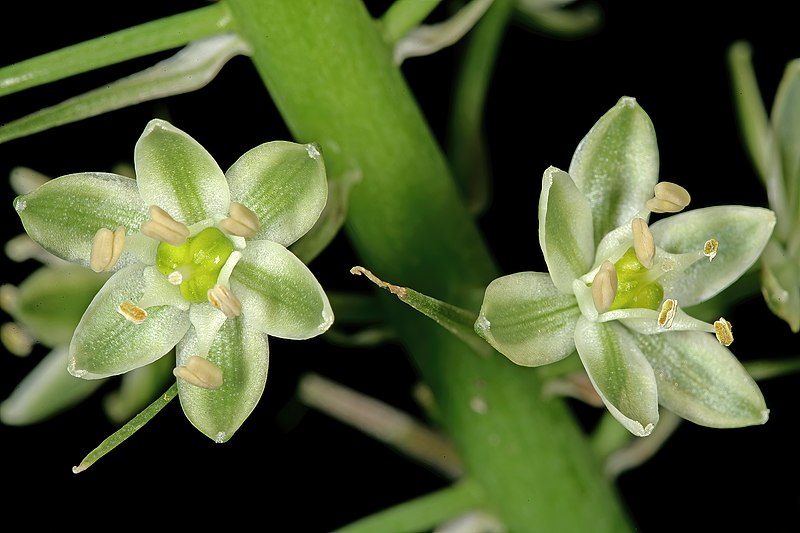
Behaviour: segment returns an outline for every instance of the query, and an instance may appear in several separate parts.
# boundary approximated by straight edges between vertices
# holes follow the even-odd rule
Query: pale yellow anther
[[[96,272],[110,271],[116,264],[122,253],[125,241],[126,233],[126,228],[120,227],[113,231],[106,228],[100,228],[93,238],[90,253],[89,267]]]
[[[219,222],[219,227],[228,234],[244,237],[254,237],[260,228],[260,223],[256,214],[251,210],[245,206],[236,202],[232,202],[230,206],[230,217],[224,219]]]
[[[709,239],[709,240],[705,242],[703,249],[703,254],[708,257],[710,261],[714,259],[718,253],[718,249],[719,245],[717,240],[713,239]]]
[[[130,302],[123,302],[118,306],[117,310],[121,315],[134,324],[141,324],[146,319],[148,314],[146,310],[141,308]]]
[[[730,322],[725,319],[721,317],[720,319],[714,322],[714,331],[717,339],[721,344],[725,346],[729,346],[733,341],[732,326]]]
[[[684,188],[676,184],[669,182],[659,182],[654,189],[654,197],[650,199],[646,202],[646,206],[649,211],[656,213],[676,213],[681,211],[690,204],[690,195]]]
[[[658,324],[661,328],[668,329],[672,326],[673,320],[678,308],[677,300],[672,299],[666,299],[663,303],[658,316]]]
[[[592,283],[592,296],[595,307],[598,313],[604,313],[610,308],[616,296],[618,282],[617,273],[613,264],[609,261],[605,261],[600,267]]]
[[[187,360],[185,365],[176,367],[173,371],[174,375],[192,385],[202,388],[212,390],[220,388],[223,383],[223,372],[219,367],[205,358],[197,356],[190,356]]]
[[[654,189],[654,194],[656,198],[666,201],[684,208],[689,205],[691,198],[687,190],[681,186],[671,182],[658,182]]]
[[[149,209],[150,219],[143,223],[140,229],[141,233],[149,237],[175,246],[179,246],[183,244],[189,236],[190,232],[186,225],[173,219],[166,211],[155,205],[151,205]]]
[[[208,290],[207,295],[209,302],[215,307],[224,313],[228,317],[233,317],[241,315],[241,303],[230,291],[226,286],[217,283],[213,288]]]
[[[183,282],[183,277],[182,273],[176,270],[176,271],[171,272],[167,277],[168,282],[173,285],[179,285]]]
[[[652,266],[656,251],[654,239],[645,220],[637,217],[633,219],[631,224],[635,253],[639,261],[645,268],[650,269]]]

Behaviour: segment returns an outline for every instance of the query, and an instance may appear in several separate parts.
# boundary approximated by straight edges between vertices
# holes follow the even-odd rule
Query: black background
[[[23,428],[0,426],[4,515],[22,520],[34,530],[55,530],[59,525],[97,530],[128,526],[252,526],[273,531],[328,531],[364,515],[446,485],[442,478],[356,431],[300,405],[293,396],[297,380],[304,372],[317,372],[419,415],[410,393],[416,378],[400,347],[390,345],[379,350],[339,349],[320,338],[300,343],[271,339],[270,375],[262,403],[230,442],[217,446],[193,429],[175,401],[148,425],[85,473],[73,475],[69,469],[115,428],[101,414],[101,393],[49,422]],[[542,171],[551,164],[566,169],[576,145],[596,120],[623,95],[635,97],[653,120],[659,141],[662,179],[679,182],[691,190],[694,207],[730,203],[766,206],[766,197],[745,156],[735,126],[725,54],[734,39],[750,40],[763,93],[769,106],[786,62],[800,55],[800,42],[790,2],[765,1],[745,4],[604,1],[605,24],[599,33],[579,40],[558,40],[515,27],[508,30],[495,70],[486,109],[486,132],[490,142],[494,177],[492,204],[479,220],[502,271],[541,270],[535,212]],[[800,492],[795,430],[798,376],[786,376],[761,383],[772,416],[765,426],[733,430],[714,430],[685,423],[651,462],[619,477],[619,489],[640,531],[799,531]],[[53,176],[84,170],[105,170],[131,158],[134,144],[149,118],[168,113],[174,123],[197,138],[225,169],[243,152],[259,143],[289,136],[248,60],[242,57],[232,60],[209,86],[197,92],[137,106],[0,145],[0,178],[16,165],[27,165]],[[82,2],[20,3],[0,34],[0,66],[63,46],[206,3],[179,1],[90,4]],[[797,338],[756,298],[744,303],[728,317],[738,328],[734,352],[743,360],[798,356]],[[402,67],[437,136],[444,141],[456,50],[448,50],[430,57],[408,60]],[[0,99],[0,123],[153,64],[153,56]],[[342,235],[310,266],[325,287],[361,291],[365,282],[347,273],[356,260]],[[26,360],[0,353],[0,397],[5,398],[45,351],[38,349]],[[4,240],[22,231],[11,205],[14,193],[3,183]],[[3,263],[3,282],[19,283],[35,265]],[[375,14],[386,2],[367,2]]]

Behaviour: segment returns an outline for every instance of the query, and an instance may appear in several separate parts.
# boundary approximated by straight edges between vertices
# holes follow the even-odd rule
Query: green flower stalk
[[[681,186],[658,180],[658,153],[654,129],[649,118],[633,98],[624,97],[599,120],[579,145],[567,173],[552,166],[544,172],[539,208],[539,241],[549,273],[523,272],[500,277],[488,285],[475,328],[478,334],[512,361],[523,366],[538,366],[560,361],[576,351],[597,393],[613,416],[636,436],[649,436],[659,419],[659,405],[697,424],[714,427],[736,427],[766,423],[768,410],[757,384],[727,348],[733,339],[730,323],[723,318],[712,324],[694,318],[682,310],[710,299],[739,278],[758,259],[773,230],[775,215],[768,209],[739,206],[710,207],[664,217],[650,225],[650,214],[678,213],[689,204],[690,196]]]
[[[134,154],[135,179],[110,173],[80,173],[59,177],[16,199],[14,205],[29,236],[53,254],[100,272],[114,272],[84,312],[70,343],[68,371],[83,379],[100,379],[134,370],[157,360],[175,348],[178,393],[185,415],[199,430],[216,442],[227,442],[253,410],[265,387],[268,365],[268,335],[290,339],[307,339],[325,332],[334,320],[328,297],[310,270],[286,248],[313,227],[327,200],[327,186],[323,157],[315,146],[278,141],[263,144],[245,153],[224,173],[206,150],[193,138],[165,121],[152,119],[137,142]]]

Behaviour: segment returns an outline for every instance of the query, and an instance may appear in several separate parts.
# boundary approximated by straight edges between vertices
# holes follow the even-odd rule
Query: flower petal
[[[119,305],[125,302],[137,303],[146,290],[145,265],[132,265],[114,274],[91,302],[77,327],[70,346],[70,357],[69,370],[73,375],[87,379],[95,379],[123,373],[150,363],[166,354],[185,334],[189,327],[188,312],[172,306],[155,306],[147,308],[147,317],[139,325],[123,317],[118,311]]]
[[[76,405],[88,397],[104,383],[102,380],[89,381],[76,378],[67,372],[68,350],[65,345],[54,349],[19,383],[9,397],[0,404],[0,422],[9,425],[27,425],[43,421],[63,411]]]
[[[241,301],[242,315],[252,327],[267,334],[288,339],[307,339],[325,332],[333,322],[333,314],[328,298],[321,286],[308,267],[282,245],[269,241],[250,241],[231,275],[231,291]]]
[[[266,383],[269,358],[267,336],[246,326],[240,318],[229,318],[224,322],[214,338],[206,358],[222,370],[223,384],[219,389],[210,390],[195,386],[181,379],[177,381],[180,401],[185,414],[195,427],[218,444],[229,440],[254,409],[262,395]],[[189,357],[198,354],[198,337],[193,327],[177,347],[177,365],[184,365]]]
[[[554,167],[549,167],[544,173],[538,211],[539,215],[539,241],[550,274],[556,287],[563,293],[568,294],[572,292],[572,282],[590,268],[594,257],[594,240],[592,230],[592,214],[589,204],[568,174]]]
[[[603,115],[580,142],[573,156],[568,172],[588,200],[593,214],[595,243],[599,241],[606,233],[627,222],[642,209],[646,201],[653,196],[653,190],[658,178],[659,157],[654,127],[649,117],[632,97],[622,97],[615,106]]]
[[[136,232],[147,217],[147,210],[139,195],[135,179],[108,173],[79,173],[64,176],[51,180],[29,193],[16,198],[14,205],[29,236],[50,252],[62,258],[88,267],[92,242],[97,231],[102,228],[114,230],[123,225],[129,233]],[[135,257],[125,250],[114,269],[118,269],[134,261]]]
[[[633,434],[639,436],[648,436],[658,422],[658,394],[655,375],[650,365],[628,330],[614,321],[601,323],[590,321],[580,316],[575,331],[575,342],[578,352],[591,381],[607,408],[616,419]]]
[[[178,221],[190,225],[218,215],[227,214],[230,202],[230,194],[224,174],[214,159],[195,139],[166,121],[155,119],[150,121],[135,146],[134,160],[139,190],[146,205],[157,205]]]
[[[475,331],[498,351],[515,363],[524,366],[538,366],[555,362],[564,358],[574,352],[574,326],[581,313],[573,296],[559,293],[547,273],[521,272],[494,279],[487,287],[478,319],[475,324]]]
[[[659,402],[666,408],[686,419],[701,425],[719,428],[739,427],[766,423],[768,410],[759,387],[732,353],[718,342],[713,335],[706,333],[685,331],[659,335],[643,335],[631,333],[654,369],[658,385]]]
[[[719,247],[716,257],[711,261],[703,259],[696,262],[683,271],[665,275],[660,281],[667,297],[675,299],[684,307],[689,307],[713,297],[741,276],[758,259],[768,240],[775,224],[775,214],[768,209],[740,206],[716,206],[684,212],[659,220],[650,226],[650,230],[658,247],[670,253],[698,252],[702,250],[706,241],[713,238],[718,241]]]
[[[271,240],[287,247],[309,231],[319,217],[327,201],[328,189],[323,158],[315,146],[282,141],[273,141],[253,148],[240,157],[226,173],[233,201],[243,204],[257,215],[260,223],[260,229],[253,238],[257,240]]]

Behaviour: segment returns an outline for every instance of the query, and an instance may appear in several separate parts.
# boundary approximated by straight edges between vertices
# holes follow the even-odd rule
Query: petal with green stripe
[[[646,436],[651,433],[658,421],[658,394],[655,375],[652,368],[633,337],[626,328],[615,321],[607,322],[592,322],[580,316],[575,331],[575,342],[578,352],[591,381],[610,413],[627,429],[636,436]]]
[[[658,149],[654,127],[649,117],[633,97],[621,97],[617,104],[602,116],[580,142],[573,156],[568,172],[588,200],[593,214],[595,242],[599,242],[604,235],[615,228],[630,221],[644,206],[645,202],[652,197],[658,179],[659,163]]]
[[[712,238],[718,240],[718,251],[712,261],[703,257],[681,272],[669,273],[660,279],[666,297],[677,300],[682,307],[688,307],[707,300],[726,288],[750,268],[762,253],[772,233],[775,223],[775,214],[768,209],[742,206],[715,206],[680,213],[660,220],[651,225],[650,229],[657,247],[674,254],[689,252],[701,253],[706,241]]]
[[[683,331],[659,335],[632,334],[654,370],[658,386],[659,401],[666,408],[685,419],[701,425],[718,428],[729,428],[763,424],[767,421],[769,412],[759,387],[728,348],[721,345],[711,333]]]
[[[554,285],[548,274],[535,272],[520,272],[495,279],[487,287],[478,319],[475,324],[475,331],[498,351],[515,363],[524,366],[540,366],[561,360],[575,351],[574,330],[580,311],[574,296],[562,294]]]
[[[145,266],[140,264],[130,266],[114,274],[93,299],[77,327],[70,346],[69,370],[73,375],[87,379],[95,379],[124,373],[152,362],[169,352],[186,333],[189,328],[189,312],[170,305],[147,307],[147,318],[137,324],[127,319],[118,310],[121,303],[128,302],[135,304],[141,299],[146,289]]]
[[[226,173],[233,201],[244,205],[256,214],[260,223],[260,229],[253,238],[257,240],[271,240],[287,247],[311,229],[319,217],[327,201],[328,190],[325,167],[322,155],[315,146],[282,141],[264,143],[248,151],[237,160]]]
[[[114,174],[88,172],[68,175],[51,180],[29,193],[15,198],[14,206],[28,235],[39,244],[52,253],[66,260],[88,266],[90,257],[92,240],[99,229],[104,228],[114,230],[123,225],[129,233],[136,232],[147,217],[147,209],[140,196],[134,179]],[[132,254],[124,251],[115,268],[120,268],[137,260]]]
[[[211,390],[198,387],[181,379],[177,380],[180,402],[186,416],[197,429],[217,443],[223,443],[230,439],[255,408],[265,388],[269,361],[268,343],[265,335],[245,325],[244,321],[238,318],[228,318],[214,336],[206,358],[222,370],[223,382],[220,388]],[[184,365],[189,357],[198,354],[198,337],[193,327],[177,347],[177,365]]]
[[[246,321],[259,331],[278,337],[297,340],[310,338],[325,332],[333,322],[333,314],[328,298],[320,284],[307,266],[282,245],[269,241],[249,241],[231,276],[231,291],[241,301],[242,315]]]
[[[549,167],[543,174],[542,189],[538,208],[539,226],[539,240],[550,275],[556,287],[563,293],[568,294],[572,293],[572,284],[574,280],[588,271],[593,261],[595,252],[592,225],[592,214],[589,204],[568,174],[554,167]]]
[[[167,122],[159,119],[150,121],[136,144],[134,152],[134,162],[139,189],[142,198],[147,205],[156,205],[166,211],[175,219],[189,225],[217,216],[227,215],[230,202],[230,194],[224,174],[212,156],[191,136]]]

